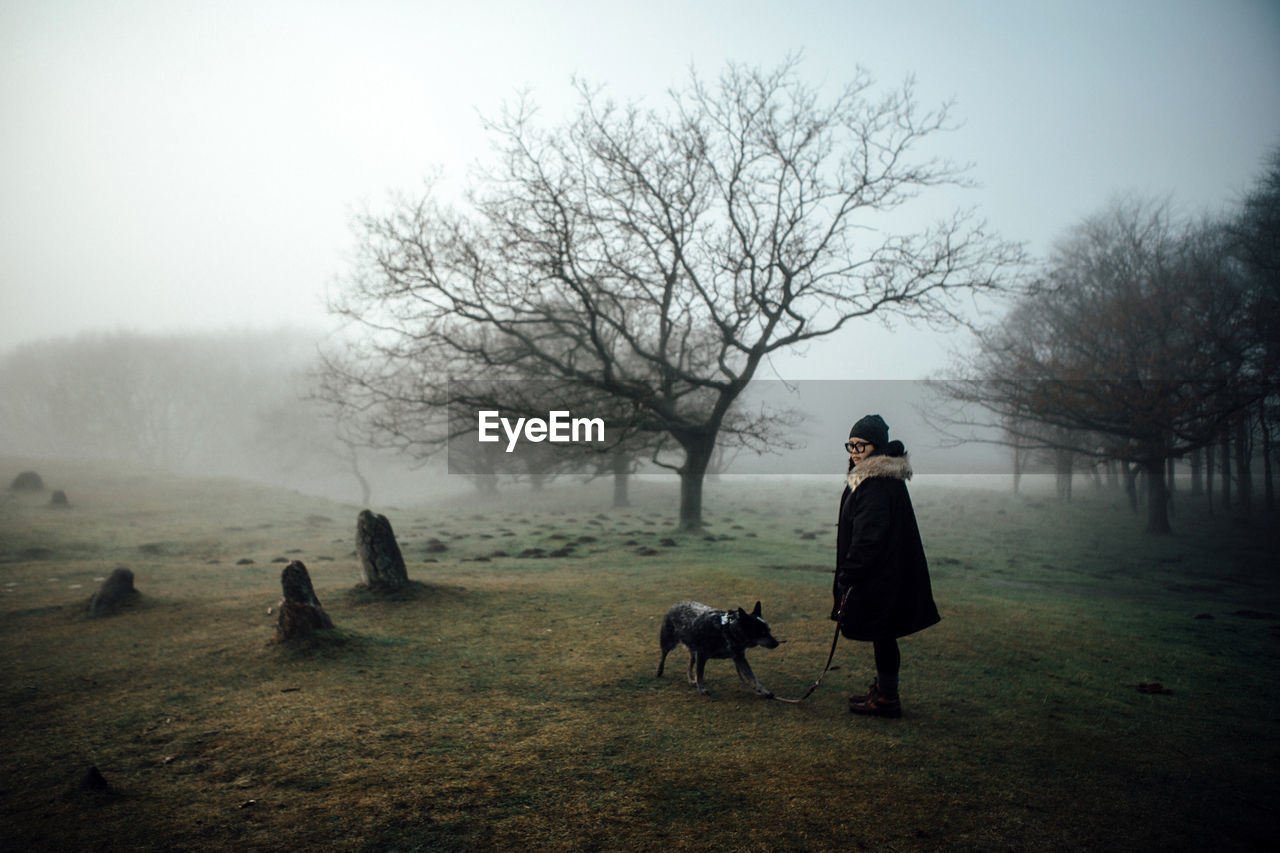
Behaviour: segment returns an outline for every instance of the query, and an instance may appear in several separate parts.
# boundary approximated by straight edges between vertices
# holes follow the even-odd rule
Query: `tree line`
[[[372,461],[344,436],[323,406],[308,401],[316,360],[315,335],[298,331],[186,334],[151,334],[124,331],[90,334],[25,343],[0,355],[0,453],[39,458],[62,458],[124,462],[177,472],[260,477],[302,485],[322,481],[355,483],[367,503],[370,486],[362,466]]]
[[[1168,200],[1122,197],[1070,229],[1058,242],[1031,285],[1002,320],[982,330],[956,381],[936,383],[941,395],[956,406],[941,419],[958,435],[957,427],[995,423],[1001,433],[992,439],[1012,448],[1016,473],[1031,452],[1051,457],[1064,483],[1079,462],[1121,466],[1131,501],[1136,501],[1139,475],[1147,496],[1147,530],[1169,533],[1170,472],[1175,458],[1190,461],[1193,491],[1213,496],[1214,471],[1221,476],[1220,501],[1250,508],[1254,502],[1253,460],[1262,460],[1265,507],[1274,508],[1273,460],[1280,405],[1277,384],[1280,350],[1280,155],[1278,151],[1237,209],[1221,217],[1179,218]]]

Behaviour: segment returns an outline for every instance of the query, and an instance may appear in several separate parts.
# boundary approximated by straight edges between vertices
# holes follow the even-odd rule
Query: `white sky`
[[[348,266],[351,212],[399,190],[416,191],[435,167],[459,182],[485,145],[477,118],[528,86],[550,121],[566,114],[572,74],[607,85],[615,96],[659,102],[666,87],[683,79],[691,63],[712,78],[727,59],[772,67],[791,51],[804,50],[803,76],[815,82],[844,83],[860,63],[887,87],[914,73],[925,104],[954,96],[962,129],[944,138],[941,154],[970,163],[981,187],[960,197],[1004,235],[1039,253],[1064,229],[1123,190],[1170,194],[1186,212],[1223,210],[1249,186],[1270,149],[1280,144],[1280,4],[1271,0],[1142,0],[867,2],[606,2],[239,2],[0,0],[0,351],[22,341],[93,330],[168,331],[332,325],[323,298]],[[888,335],[874,323],[778,366],[788,378],[849,378],[908,378],[939,369],[952,339],[904,328]]]

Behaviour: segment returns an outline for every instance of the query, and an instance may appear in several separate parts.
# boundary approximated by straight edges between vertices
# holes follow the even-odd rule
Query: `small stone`
[[[110,787],[107,781],[96,766],[91,765],[82,776],[79,782],[78,789],[84,792],[101,794],[109,791]]]
[[[11,482],[10,491],[44,491],[44,484],[42,479],[38,473],[34,471],[23,471]]]
[[[118,567],[102,583],[99,589],[89,601],[88,608],[90,615],[97,616],[109,614],[121,606],[129,603],[139,595],[134,586],[134,576],[131,570],[125,567]]]

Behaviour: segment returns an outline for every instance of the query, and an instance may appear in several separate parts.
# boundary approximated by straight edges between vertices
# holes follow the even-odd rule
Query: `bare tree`
[[[1236,253],[1259,281],[1268,301],[1273,305],[1280,300],[1280,149],[1276,149],[1270,156],[1263,172],[1256,184],[1244,197],[1238,216],[1229,224]],[[1273,312],[1269,318],[1273,332],[1271,341],[1278,344],[1274,332],[1275,324],[1280,323]]]
[[[1167,204],[1140,200],[1120,200],[1076,228],[1056,249],[1041,287],[1018,304],[1006,322],[985,332],[969,368],[969,377],[978,381],[940,385],[948,397],[994,416],[1005,429],[1034,446],[1138,464],[1146,476],[1149,532],[1169,533],[1166,461],[1210,442],[1258,397],[1257,342],[1244,326],[1250,316],[1251,291],[1232,266],[1222,228],[1209,224],[1181,226],[1174,222]]]
[[[1275,505],[1273,474],[1274,425],[1280,418],[1280,288],[1280,148],[1270,154],[1262,175],[1243,200],[1240,211],[1229,225],[1233,249],[1252,285],[1256,299],[1252,307],[1252,332],[1261,345],[1262,356],[1258,374],[1267,384],[1265,397],[1258,405],[1257,426],[1262,448],[1265,506],[1272,510]]]
[[[315,469],[321,472],[338,471],[351,475],[359,486],[361,506],[371,506],[373,489],[358,436],[359,432],[340,420],[341,412],[330,408],[313,399],[286,399],[257,413],[258,427],[254,443],[268,451],[273,473],[290,474]]]
[[[289,473],[284,469],[311,465],[307,454],[327,455],[320,443],[332,443],[327,425],[308,422],[316,413],[298,405],[305,390],[300,374],[314,355],[314,337],[301,331],[283,331],[161,336],[122,332],[37,341],[0,354],[0,449],[6,452],[51,457],[88,458],[137,463],[185,472],[259,476]]]
[[[579,82],[580,107],[571,121],[543,128],[525,99],[487,124],[498,160],[474,181],[465,208],[451,208],[433,197],[401,202],[387,215],[366,215],[359,223],[363,257],[337,310],[367,330],[353,361],[374,367],[338,382],[338,393],[366,392],[386,403],[422,401],[425,395],[377,389],[386,378],[433,382],[455,373],[519,379],[532,368],[542,377],[575,383],[629,408],[631,429],[659,434],[679,449],[679,461],[668,462],[681,476],[680,525],[700,526],[703,479],[733,403],[772,353],[842,331],[861,318],[898,316],[943,325],[959,320],[957,297],[997,289],[1021,250],[993,239],[965,212],[918,230],[894,230],[889,215],[926,189],[964,183],[958,167],[920,154],[921,143],[949,127],[948,109],[921,110],[910,83],[877,98],[864,71],[830,99],[797,78],[795,60],[769,72],[730,65],[713,84],[693,75],[662,110],[617,104]],[[406,406],[387,434],[416,429]]]

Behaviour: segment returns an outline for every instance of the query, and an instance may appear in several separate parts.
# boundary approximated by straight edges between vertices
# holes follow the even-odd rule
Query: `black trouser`
[[[899,647],[896,639],[891,639],[874,640],[873,645],[876,669],[879,674],[889,676],[895,676],[899,673],[901,659]]]

